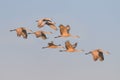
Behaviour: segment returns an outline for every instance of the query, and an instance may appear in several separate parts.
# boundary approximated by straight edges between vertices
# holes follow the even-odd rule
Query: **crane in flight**
[[[93,50],[87,53],[85,53],[86,55],[91,54],[92,54],[93,60],[96,61],[99,59],[101,61],[105,60],[104,59],[104,57],[103,53],[108,54],[110,53],[107,51],[102,50],[104,49],[96,49],[94,50]]]
[[[37,24],[38,22],[38,27],[41,28],[45,26],[46,25],[47,25],[54,30],[58,30],[55,24],[57,23],[53,22],[51,18],[44,18],[42,19],[36,20]]]
[[[48,32],[40,30],[38,31],[33,32],[32,29],[30,33],[27,34],[33,34],[37,37],[35,38],[42,38],[43,40],[47,39],[46,33],[47,34],[52,34],[52,32]]]
[[[48,43],[48,46],[44,47],[42,47],[42,49],[49,48],[65,48],[59,44],[59,45],[54,44],[54,42],[52,41]]]
[[[77,47],[77,43],[71,44],[69,40],[65,42],[65,46],[66,50],[60,50],[60,52],[83,52],[85,50],[80,49],[82,50],[74,49]]]
[[[75,36],[70,34],[70,26],[69,25],[65,26],[61,24],[59,25],[60,31],[60,35],[54,38],[64,37],[68,37],[79,38],[79,36],[77,35]]]
[[[27,31],[28,31],[30,30],[24,27],[20,27],[15,29],[10,30],[12,33],[12,31],[16,31],[17,36],[20,37],[22,36],[24,39],[27,39],[28,35],[27,36]]]

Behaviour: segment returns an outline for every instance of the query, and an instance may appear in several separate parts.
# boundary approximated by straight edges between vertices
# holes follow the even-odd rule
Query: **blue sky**
[[[4,0],[0,1],[0,20],[1,24],[0,45],[1,50],[0,51],[0,80],[56,80],[92,80],[119,80],[120,68],[119,58],[120,54],[119,47],[120,49],[120,37],[118,36],[120,33],[120,9],[119,0],[48,0]],[[56,23],[56,26],[59,26],[59,24],[70,25],[71,27],[71,34],[78,35],[81,37],[78,39],[66,38],[68,39],[54,39],[53,37],[58,35],[60,33],[53,30],[46,26],[44,29],[48,31],[54,32],[56,34],[48,35],[49,39],[44,41],[41,39],[34,38],[36,37],[32,35],[29,36],[27,40],[20,38],[17,37],[15,32],[9,32],[10,29],[12,29],[23,26],[31,29],[35,31],[40,30],[37,26],[36,20],[44,17],[48,17],[53,19]],[[78,49],[84,49],[86,53],[97,48],[101,48],[110,52],[112,54],[108,55],[104,55],[105,59],[102,63],[101,61],[94,62],[91,55],[86,56],[84,53],[72,53],[72,54],[64,52],[62,53],[59,52],[59,49],[41,49],[41,47],[46,46],[49,41],[51,41],[52,40],[56,41],[54,42],[56,43],[60,43],[63,45],[66,40],[70,40],[72,43],[77,42],[78,42],[77,50]]]

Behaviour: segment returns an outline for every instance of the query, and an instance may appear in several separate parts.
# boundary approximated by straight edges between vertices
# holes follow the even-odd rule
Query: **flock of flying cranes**
[[[9,31],[16,31],[18,37],[22,37],[21,36],[26,39],[27,39],[29,33],[30,34],[34,34],[36,37],[37,38],[42,38],[43,40],[47,39],[46,33],[47,34],[52,34],[52,32],[48,32],[41,30],[36,31],[34,32],[31,30],[24,27],[20,27],[12,30]],[[60,50],[60,52],[83,52],[85,51],[81,49],[81,50],[76,49],[77,45],[77,43],[71,44],[69,40],[68,39],[65,43],[65,47],[61,46],[60,44],[58,45],[54,44],[54,42],[52,41],[48,43],[48,46],[44,47],[42,47],[42,49],[47,48],[65,48],[65,50]],[[42,18],[44,19],[40,19],[36,21],[38,24],[37,26],[40,28],[44,27],[46,25],[53,29],[53,30],[57,31],[59,29],[56,27],[56,23],[54,22],[53,21],[51,18]],[[65,26],[62,24],[59,25],[60,34],[61,35],[59,35],[53,38],[58,38],[63,37],[67,38],[68,37],[79,38],[79,36],[77,35],[71,35],[70,32],[70,26],[68,25]],[[95,60],[96,62],[99,58],[100,61],[102,61],[104,60],[104,56],[103,53],[108,54],[110,53],[107,51],[105,51],[101,49],[96,49],[91,51],[87,52],[89,53],[85,53],[86,55],[88,54],[92,54],[94,62]]]

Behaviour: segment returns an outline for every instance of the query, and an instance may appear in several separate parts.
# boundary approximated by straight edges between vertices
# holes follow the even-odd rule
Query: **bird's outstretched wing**
[[[67,25],[66,27],[68,34],[70,30],[70,25]]]
[[[68,41],[66,41],[65,44],[66,49],[73,49],[73,48],[72,44]]]
[[[49,26],[51,26],[49,27],[55,30],[58,30],[54,22],[50,21],[47,21],[46,24]]]

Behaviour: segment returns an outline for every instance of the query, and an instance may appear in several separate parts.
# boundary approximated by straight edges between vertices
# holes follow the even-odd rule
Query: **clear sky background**
[[[0,80],[120,80],[120,58],[119,60],[120,52],[119,50],[120,48],[120,0],[1,0],[0,3],[0,59]],[[78,39],[69,38],[65,39],[61,38],[57,39],[52,38],[59,35],[59,31],[55,31],[46,26],[44,30],[53,32],[55,34],[48,35],[49,39],[47,40],[38,39],[33,35],[28,35],[28,39],[18,38],[15,32],[9,32],[10,29],[12,29],[23,26],[33,30],[33,31],[40,30],[37,26],[36,20],[47,17],[52,18],[56,23],[57,28],[61,24],[67,25],[68,23],[71,27],[71,34],[78,35],[81,37]],[[41,49],[41,47],[46,46],[52,39],[56,44],[60,44],[64,45],[65,40],[69,40],[73,43],[78,42],[77,49],[83,49],[86,51],[83,53],[72,53],[72,54],[64,52],[62,53],[59,52],[59,49]],[[102,62],[98,61],[94,62],[91,55],[85,55],[85,53],[98,48],[101,48],[110,52],[110,55],[105,55],[105,60]]]

